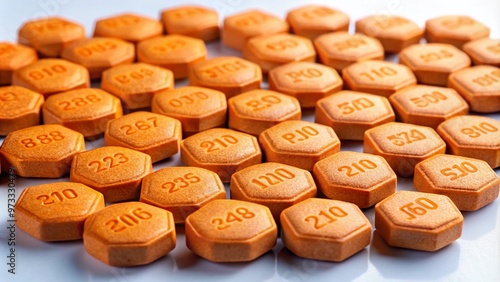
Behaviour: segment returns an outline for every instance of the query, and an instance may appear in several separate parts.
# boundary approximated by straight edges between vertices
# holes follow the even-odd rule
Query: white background
[[[16,233],[16,275],[8,274],[7,257],[9,253],[7,243],[7,178],[5,174],[0,177],[0,281],[181,281],[189,279],[193,281],[282,281],[304,281],[308,280],[337,281],[423,280],[430,281],[500,281],[500,199],[478,211],[465,213],[464,231],[461,238],[449,246],[435,253],[414,251],[389,247],[381,238],[375,235],[369,247],[342,263],[332,263],[301,259],[295,256],[282,246],[280,239],[274,249],[253,262],[216,264],[204,260],[191,253],[185,246],[183,226],[178,228],[178,240],[176,249],[168,255],[147,266],[128,268],[116,268],[105,265],[86,253],[81,241],[58,243],[44,243],[35,239],[18,229]],[[127,11],[131,11],[157,18],[162,9],[187,2],[177,1],[57,0],[21,1],[0,0],[0,41],[15,41],[17,29],[24,21],[44,16],[61,15],[85,25],[88,37],[92,35],[94,19]],[[446,14],[465,14],[478,19],[491,28],[491,38],[500,38],[500,0],[454,1],[407,0],[369,1],[346,1],[315,1],[342,10],[351,16],[351,33],[354,21],[364,16],[374,14],[393,14],[405,16],[424,26],[426,19]],[[308,3],[305,1],[268,1],[216,0],[212,1],[187,1],[215,8],[221,17],[251,8],[259,8],[281,17],[286,15],[287,10]],[[68,178],[53,180],[16,179],[17,197],[25,187],[37,184],[68,180]],[[216,42],[208,44],[209,56],[230,55],[240,54]],[[397,190],[414,190],[411,178],[399,178]],[[342,142],[342,150],[362,151],[362,142]],[[155,170],[161,167],[180,164],[177,156],[155,166]],[[103,140],[87,142],[87,150],[102,145]],[[373,224],[374,215],[373,208],[364,211]],[[313,120],[314,112],[305,112],[304,119]],[[493,114],[489,117],[500,119],[500,114]],[[180,81],[177,86],[185,85],[187,81]],[[394,56],[388,60],[396,61]]]

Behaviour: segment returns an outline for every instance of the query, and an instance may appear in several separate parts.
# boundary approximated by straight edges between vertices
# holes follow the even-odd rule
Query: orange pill
[[[91,79],[99,79],[104,71],[114,66],[131,63],[135,60],[135,45],[121,39],[108,37],[95,37],[78,41],[70,44],[63,49],[61,56],[63,58],[83,66],[88,69]]]
[[[46,101],[43,107],[43,118],[45,124],[60,124],[83,134],[86,139],[95,139],[104,133],[107,122],[116,118],[122,116],[122,107],[119,99],[112,95],[100,89],[85,88],[87,89],[81,89],[73,90],[52,95]]]
[[[375,223],[376,231],[390,246],[426,251],[436,251],[450,244],[461,236],[463,224],[463,216],[448,196],[427,193],[407,191],[400,191],[379,203],[375,207]]]
[[[471,59],[474,65],[490,65],[500,67],[500,39],[483,38],[477,40],[471,41],[463,45],[463,50]]]
[[[394,171],[400,176],[407,177],[413,175],[415,165],[420,162],[434,155],[445,153],[446,148],[446,144],[432,128],[410,124],[403,123],[389,122],[366,131],[364,137],[363,152],[378,155],[384,157]]]
[[[85,31],[83,26],[79,24],[60,17],[48,17],[44,18],[25,22],[18,31],[18,42],[25,45],[30,46],[37,50],[43,57],[59,57],[62,51],[67,45],[85,38]]]
[[[254,37],[248,40],[243,51],[243,58],[244,58],[255,63],[261,67],[263,73],[267,73],[272,69],[281,65],[291,62],[305,61],[308,62],[315,62],[316,56],[316,52],[310,39],[292,34],[282,33],[277,34],[265,35]]]
[[[259,137],[259,142],[265,154],[265,157],[268,162],[276,162],[286,164],[307,170],[312,171],[315,163],[320,160],[340,151],[340,142],[337,136],[331,127],[306,121],[299,121],[293,120],[291,121],[285,121],[274,126],[262,132]]]
[[[269,207],[275,221],[279,223],[281,211],[309,198],[315,197],[317,191],[315,182],[310,172],[299,168],[279,163],[267,162],[268,163],[257,164],[241,170],[233,174],[231,178],[230,187],[231,199],[240,200],[259,204]]]
[[[202,40],[181,35],[167,35],[144,40],[137,45],[137,56],[139,62],[155,65],[171,70],[173,72],[175,79],[187,78],[189,69],[194,63],[205,60],[207,56],[207,51],[204,43]]]
[[[82,184],[67,182],[58,182],[56,183],[45,184],[29,187],[24,189],[16,203],[15,216],[17,226],[22,230],[29,234],[33,237],[43,241],[60,241],[77,240],[82,238],[85,220],[92,214],[104,208],[105,204],[102,194]]]
[[[161,13],[161,18],[165,27],[167,34],[179,34],[200,39],[206,41],[217,39],[219,36],[219,19],[216,11],[205,7],[199,6],[185,5],[163,10]]]
[[[383,157],[364,153],[344,151],[335,154],[317,162],[314,166],[313,173],[319,188],[325,196],[331,199],[339,200],[355,204],[361,208],[367,208],[372,206],[396,192],[397,176]]]
[[[256,137],[230,129],[220,128],[214,128],[193,135],[185,139],[181,143],[181,161],[184,165],[204,168],[217,173],[223,182],[229,182],[232,174],[246,167],[262,162],[262,154]]]
[[[415,167],[414,184],[417,191],[444,195],[448,196],[461,211],[472,211],[477,210],[491,203],[498,197],[500,188],[500,178],[490,166],[485,162],[480,160],[450,155],[437,155],[420,163]]]
[[[275,246],[277,238],[277,227],[268,208],[258,204],[235,200],[214,200],[190,215],[186,220],[185,228],[186,244],[191,251],[205,259],[215,262],[240,262],[253,260],[270,250]]]
[[[286,120],[301,120],[301,109],[298,100],[292,97],[270,90],[253,90],[234,96],[228,100],[228,127],[242,132],[257,136],[263,131],[277,124]]]
[[[71,165],[70,181],[84,184],[102,193],[106,202],[115,202],[135,199],[139,197],[142,178],[152,172],[151,156],[137,151],[122,147],[110,146],[105,146],[80,153],[75,156]]]
[[[310,62],[293,62],[277,67],[271,70],[268,75],[269,89],[295,97],[303,108],[310,108],[315,107],[317,101],[342,89],[343,82],[335,69],[319,64]]]
[[[363,140],[365,131],[369,129],[385,123],[395,121],[395,115],[391,106],[387,98],[380,96],[359,92],[344,90],[319,100],[317,103],[315,114],[315,122],[321,124],[329,126],[333,128],[339,139],[344,140]]]
[[[161,115],[149,112],[135,112],[110,121],[107,124],[104,137],[106,146],[119,146],[129,148],[146,154],[150,156],[153,163],[167,158],[179,152],[179,148],[182,137],[181,123],[176,119]]]
[[[483,160],[487,162],[492,168],[496,168],[500,166],[500,121],[492,118],[470,115],[472,116],[458,116],[450,119],[440,124],[437,130],[439,134],[447,144],[449,153],[456,155]]]
[[[434,130],[442,122],[455,116],[467,114],[469,107],[467,103],[455,90],[448,88],[424,85],[418,85],[405,88],[388,97],[397,114],[398,118],[402,122],[432,127]]]
[[[262,72],[259,66],[249,61],[236,57],[218,57],[196,63],[189,70],[189,84],[195,86],[206,87],[223,92],[228,99],[235,95],[255,89],[261,89],[260,85],[262,81]]]
[[[182,166],[183,167],[167,167],[154,172],[143,178],[140,201],[168,210],[172,213],[175,223],[184,223],[188,216],[208,203],[216,199],[225,199],[226,195],[225,188],[218,175],[211,171],[202,168]]]
[[[336,32],[324,34],[316,38],[314,42],[319,58],[322,63],[339,71],[354,63],[369,60],[384,60],[384,51],[383,47],[377,39],[361,34],[350,34],[347,32],[342,31],[340,32]]]
[[[117,38],[134,43],[150,38],[162,35],[163,31],[163,26],[158,20],[148,17],[132,13],[125,13],[122,14],[97,20],[95,24],[94,33],[94,37],[110,37]]]
[[[85,150],[85,145],[84,138],[82,134],[62,126],[53,124],[42,125],[34,126],[14,131],[8,134],[0,148],[0,155],[3,169],[13,167],[17,175],[24,177],[47,178],[58,178],[69,173],[73,158],[76,154]]]
[[[411,85],[416,85],[417,81],[415,76],[407,66],[384,61],[375,61],[371,60],[353,64],[342,70],[342,76],[347,87],[352,90],[356,91],[365,92],[387,97],[399,90]]]
[[[260,10],[252,10],[225,17],[221,36],[223,44],[232,48],[242,51],[250,38],[261,35],[267,35],[288,32],[289,26],[285,21],[271,14],[266,13]]]
[[[284,210],[281,215],[282,231],[281,237],[284,245],[297,256],[310,259],[339,262],[347,259],[367,247],[370,243],[372,227],[369,221],[359,208],[353,204],[340,201],[325,199],[311,198],[297,204]]]
[[[409,67],[413,72],[417,78],[418,82],[424,84],[428,84],[442,86],[446,86],[448,78],[450,74],[470,66],[471,62],[467,54],[450,44],[432,43],[425,44],[413,45],[406,48],[399,53],[399,57],[400,63]]]
[[[40,114],[44,100],[42,95],[25,88],[17,86],[6,86],[4,87],[0,87],[0,136],[8,134],[13,131],[40,124]]]
[[[464,44],[470,41],[482,38],[489,37],[490,29],[480,22],[468,16],[460,15],[449,15],[447,16],[442,16],[430,19],[426,21],[425,30],[425,36],[428,42],[444,43],[453,45],[456,47],[461,49]]]
[[[126,203],[114,204],[90,216],[85,223],[83,238],[85,250],[92,256],[104,263],[113,266],[122,267],[142,265],[150,263],[164,256],[176,247],[176,234],[172,214],[167,211],[144,203],[136,202],[128,202]]]
[[[349,23],[350,19],[348,15],[340,11],[325,6],[315,5],[308,5],[290,10],[287,14],[286,19],[291,28],[292,32],[300,36],[306,37],[312,40],[325,33],[337,31],[348,31]]]
[[[449,77],[447,86],[456,90],[469,104],[472,111],[486,113],[496,112],[500,111],[500,68],[492,66],[476,66],[464,69],[450,75]]]
[[[183,136],[187,137],[198,132],[217,127],[224,127],[226,120],[227,104],[225,95],[221,92],[207,88],[191,86],[187,86],[169,90],[163,91],[153,97],[152,104],[152,112],[168,116],[179,120],[182,124]]]
[[[356,21],[356,32],[358,32],[374,38],[378,39],[386,52],[396,53],[411,45],[419,43],[424,34],[424,30],[418,26],[415,22],[403,17],[392,15],[371,15]]]
[[[143,63],[136,63],[132,64],[126,64],[113,67],[103,72],[101,83],[101,88],[120,98],[127,109],[131,111],[137,110],[148,109],[151,107],[151,101],[153,96],[164,90],[168,90],[174,88],[174,78],[173,74],[170,70],[155,66]]]
[[[86,88],[90,87],[89,74],[87,69],[77,64],[61,59],[43,59],[35,62],[24,67],[17,69],[12,76],[12,85],[21,86],[42,94],[46,98],[51,95],[57,93],[75,89]]]
[[[32,48],[23,45],[5,42],[0,42],[0,85],[6,85],[11,84],[12,80],[12,76],[14,71],[20,68],[35,62],[38,58],[36,51]]]

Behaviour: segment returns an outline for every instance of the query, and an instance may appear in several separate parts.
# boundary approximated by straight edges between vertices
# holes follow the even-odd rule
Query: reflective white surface
[[[20,230],[16,229],[16,275],[9,274],[7,265],[9,252],[7,222],[7,177],[4,173],[0,177],[0,281],[187,281],[266,281],[304,281],[308,280],[337,281],[423,280],[432,281],[500,281],[500,199],[478,211],[464,213],[465,222],[462,237],[448,247],[433,253],[415,251],[389,247],[375,232],[369,247],[345,261],[340,263],[330,263],[298,258],[286,249],[279,240],[274,249],[253,262],[245,263],[212,263],[196,256],[185,247],[183,226],[177,228],[178,238],[177,247],[168,255],[149,265],[129,268],[109,267],[87,254],[81,241],[61,243],[46,243],[36,240]],[[182,1],[136,1],[58,0],[16,1],[0,0],[0,41],[15,41],[17,29],[25,20],[48,15],[61,15],[85,25],[88,36],[92,35],[94,19],[127,11],[158,17],[161,9],[186,3]],[[410,0],[358,1],[315,1],[341,10],[350,15],[352,32],[354,21],[364,16],[378,13],[403,15],[423,26],[426,19],[445,14],[465,14],[480,20],[491,28],[491,38],[500,38],[500,0],[460,1],[422,1]],[[187,2],[200,4],[217,9],[221,17],[251,8],[258,8],[283,17],[289,9],[307,4],[307,1],[277,1],[209,0]],[[68,180],[68,178],[53,180],[17,178],[16,183],[16,197],[26,187],[37,184]],[[230,55],[240,56],[239,52],[230,49],[217,42],[208,43],[209,56]],[[411,178],[398,178],[398,190],[414,190]],[[362,142],[342,142],[342,150],[362,151]],[[165,166],[180,165],[178,154],[167,161],[155,165],[155,170]],[[87,149],[103,146],[103,139],[87,143]],[[372,209],[363,210],[373,225],[374,213]],[[314,113],[310,111],[304,113],[304,119],[314,121]],[[488,115],[499,120],[499,113]],[[187,81],[180,81],[177,86],[185,85]]]

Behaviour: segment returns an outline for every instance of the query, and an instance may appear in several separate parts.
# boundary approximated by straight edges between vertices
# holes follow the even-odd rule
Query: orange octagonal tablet
[[[110,146],[101,147],[77,154],[74,158],[71,166],[70,181],[84,184],[102,193],[106,202],[113,202],[131,200],[139,197],[142,178],[152,172],[151,156],[137,151],[122,147]]]
[[[486,162],[476,159],[450,155],[437,155],[420,163],[415,167],[414,186],[418,191],[423,192],[446,195],[452,200],[459,210],[464,211],[472,211],[477,210],[493,202],[499,196],[500,182],[500,178],[495,172]]]
[[[226,122],[226,117],[227,107],[226,96],[222,92],[207,88],[191,86],[187,86],[169,90],[163,91],[153,97],[152,104],[152,112],[178,119],[182,123],[183,136],[186,137],[198,132],[217,127],[223,127]]]
[[[229,182],[232,174],[246,167],[262,162],[262,154],[257,140],[254,136],[229,129],[221,128],[214,128],[193,135],[185,139],[181,143],[181,161],[184,165],[204,168],[217,173],[223,182]]]
[[[44,95],[45,98],[53,94],[75,89],[86,88],[90,86],[89,73],[83,66],[61,59],[42,59],[24,67],[17,69],[14,73],[12,79],[12,85],[22,86]]]
[[[415,76],[409,68],[403,65],[393,63],[384,61],[377,61],[371,60],[353,64],[342,70],[342,76],[346,85],[350,90],[365,92],[387,97],[399,90],[407,86],[416,85],[417,81]]]
[[[464,44],[470,41],[486,37],[488,37],[490,33],[490,29],[480,22],[468,16],[462,15],[450,15],[446,16],[443,16],[430,19],[426,21],[425,30],[425,36],[428,42],[445,43],[454,45],[456,47],[461,49]]]
[[[418,44],[424,33],[423,29],[419,27],[416,23],[406,18],[394,15],[371,15],[356,21],[356,31],[375,38],[379,40],[386,52],[391,52],[396,53],[413,44]]]
[[[320,61],[326,65],[334,68],[339,71],[354,63],[369,60],[384,60],[384,51],[383,47],[377,39],[361,34],[350,34],[347,32],[342,31],[322,35],[316,38],[314,42]]]
[[[81,40],[85,38],[85,31],[83,26],[63,18],[57,17],[46,17],[44,18],[25,22],[20,28],[18,32],[18,39],[19,43],[30,46],[37,50],[43,57],[59,57],[63,49],[68,45],[73,42]]]
[[[269,83],[269,89],[276,91],[295,97],[303,108],[311,108],[315,106],[317,101],[342,89],[343,81],[334,69],[320,64],[309,62],[293,62],[277,67],[271,70],[268,77]]]
[[[82,184],[67,182],[57,182],[55,183],[45,184],[29,187],[24,189],[16,203],[15,217],[17,226],[35,238],[44,241],[58,241],[77,240],[82,238],[85,220],[92,214],[104,208],[105,204],[102,194]]]
[[[339,200],[356,204],[359,208],[367,208],[372,206],[396,192],[397,177],[385,159],[379,156],[364,153],[343,151],[335,154],[317,162],[314,167],[313,172],[319,188],[325,196],[331,199]]]
[[[118,15],[100,19],[96,21],[94,31],[94,37],[112,37],[121,39],[135,43],[153,37],[162,35],[163,31],[163,25],[157,20],[152,18],[130,13],[125,13]]]
[[[85,150],[85,145],[84,138],[82,134],[61,125],[51,124],[30,127],[11,132],[4,140],[0,149],[0,155],[3,169],[5,170],[9,167],[13,167],[17,175],[24,177],[49,178],[58,178],[70,172],[71,163],[75,155]]]
[[[463,50],[471,59],[474,65],[490,65],[500,67],[500,39],[484,38],[472,41],[471,41],[463,45]]]
[[[104,132],[107,122],[122,116],[122,108],[119,99],[112,95],[100,89],[86,88],[64,92],[50,96],[46,101],[43,107],[43,118],[45,124],[60,124],[83,134],[85,138],[91,139],[98,138]]]
[[[174,78],[173,74],[170,70],[144,63],[133,63],[113,67],[103,72],[101,83],[101,88],[120,98],[127,109],[132,111],[135,110],[147,109],[151,107],[151,101],[154,95],[164,90],[171,90],[174,86]]]
[[[216,199],[226,199],[225,187],[216,173],[202,168],[182,166],[183,167],[169,167],[163,168],[150,174],[143,179],[141,192],[140,201],[165,209],[172,212],[175,223],[184,223],[187,217],[204,205]]]
[[[173,118],[149,112],[135,112],[108,122],[104,137],[106,146],[120,146],[136,150],[149,155],[153,163],[167,158],[179,152],[179,148],[182,137],[181,125],[179,121]]]
[[[500,121],[492,118],[470,115],[472,116],[458,116],[450,119],[440,124],[437,130],[439,134],[448,145],[449,153],[456,155],[483,160],[487,162],[492,168],[500,167]]]
[[[325,33],[337,31],[348,31],[350,17],[341,11],[329,8],[329,7],[317,5],[307,5],[288,11],[286,19],[291,28],[292,32],[300,36],[306,37],[312,40]]]
[[[234,96],[228,100],[228,127],[242,132],[257,136],[263,131],[277,124],[286,120],[300,120],[301,116],[301,110],[298,100],[292,97],[270,90],[253,90]]]
[[[258,204],[236,200],[227,200],[215,200],[205,205],[188,217],[185,224],[186,242],[187,247],[196,254],[208,260],[215,262],[240,262],[253,260],[270,250],[275,246],[277,238],[277,227],[268,208]]]
[[[468,56],[462,51],[450,44],[430,43],[426,44],[413,45],[406,48],[399,53],[399,57],[400,63],[409,67],[413,72],[417,78],[419,83],[443,86],[446,86],[448,76],[452,73],[460,70],[469,67],[471,62]]]
[[[391,106],[387,98],[371,94],[346,90],[344,90],[324,98],[317,102],[316,111],[315,122],[321,124],[329,126],[333,128],[339,139],[356,140],[363,140],[365,131],[376,126],[389,122],[395,121],[395,115]]]
[[[230,185],[231,199],[246,201],[261,204],[269,208],[276,222],[279,222],[281,212],[285,209],[291,206],[309,198],[315,197],[317,191],[315,182],[310,172],[299,168],[279,163],[267,162],[268,163],[257,164],[246,168],[237,172],[232,175]]]
[[[0,85],[11,84],[12,80],[12,76],[14,71],[22,67],[30,64],[38,60],[37,52],[32,48],[23,45],[5,42],[0,42]]]
[[[390,197],[379,203],[375,207],[375,225],[377,233],[391,246],[426,251],[436,251],[450,244],[461,236],[463,224],[463,216],[448,196],[427,193],[407,191],[400,191]]]
[[[228,98],[241,93],[255,89],[260,89],[260,85],[262,81],[262,72],[259,66],[249,61],[236,57],[218,57],[196,63],[190,68],[189,79],[190,85],[211,88],[223,92],[226,96]]]
[[[320,160],[340,151],[340,141],[332,128],[327,126],[302,120],[298,121],[293,120],[291,121],[285,121],[274,126],[262,132],[259,137],[259,141],[265,154],[265,157],[268,162],[276,162],[290,165],[310,171],[312,171],[315,163]]]
[[[280,33],[281,34],[262,35],[249,39],[244,48],[243,53],[244,58],[257,64],[261,67],[263,73],[268,73],[271,69],[290,62],[302,61],[315,62],[316,58],[316,52],[310,39],[292,34]]]
[[[44,100],[42,95],[25,88],[17,86],[8,86],[4,87],[0,87],[0,136],[9,134],[10,132],[24,128],[40,124],[40,113]]]
[[[372,227],[369,221],[359,208],[353,204],[335,200],[310,198],[284,210],[281,215],[282,231],[281,237],[285,246],[297,256],[310,259],[339,262],[344,260],[352,256],[363,249],[370,244]]]
[[[186,6],[179,6],[164,10],[161,13],[161,18],[165,27],[167,34],[179,34],[200,39],[206,41],[217,39],[219,36],[219,19],[216,11],[202,6],[184,5]]]
[[[450,88],[422,85],[418,85],[405,88],[390,96],[389,99],[394,109],[398,115],[398,119],[405,123],[409,123],[431,127],[435,129],[442,122],[455,116],[467,114],[469,107],[467,103],[457,92]]]
[[[288,32],[289,26],[285,21],[271,14],[266,13],[260,10],[251,10],[229,16],[224,19],[224,24],[221,35],[223,44],[240,51],[243,51],[247,41],[253,37],[261,35],[267,35]]]
[[[172,214],[167,211],[144,203],[136,202],[128,202],[126,203],[114,204],[90,216],[85,223],[83,238],[85,250],[91,255],[102,262],[111,266],[124,267],[142,265],[150,263],[165,255],[175,248],[176,244],[176,234]]]
[[[141,42],[137,45],[137,53],[138,61],[141,62],[159,66],[170,70],[173,72],[175,79],[178,79],[187,77],[189,69],[194,63],[205,60],[207,56],[207,52],[205,44],[202,40],[181,35],[169,35],[152,38]]]
[[[88,69],[91,79],[96,79],[100,78],[103,72],[111,67],[123,64],[132,63],[135,58],[135,45],[121,39],[108,37],[95,37],[78,41],[69,45],[62,50],[61,57],[63,58],[81,65]]]
[[[420,162],[434,155],[445,153],[446,148],[446,144],[432,128],[410,124],[402,123],[390,122],[365,131],[363,152],[383,156],[394,171],[399,175],[405,177],[413,175],[415,165]]]

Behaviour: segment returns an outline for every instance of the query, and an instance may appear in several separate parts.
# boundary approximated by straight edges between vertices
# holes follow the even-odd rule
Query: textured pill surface
[[[425,28],[425,36],[428,42],[444,43],[453,45],[456,47],[461,49],[464,44],[470,41],[482,38],[489,37],[490,29],[480,22],[468,16],[462,15],[448,15],[444,16],[436,17],[426,21]]]
[[[333,128],[339,139],[356,140],[363,140],[365,131],[376,126],[389,122],[395,121],[395,114],[387,98],[376,95],[353,91],[344,90],[322,99],[317,102],[315,114],[315,122],[321,124],[329,126]]]
[[[383,156],[394,171],[399,175],[405,177],[413,175],[415,165],[425,159],[437,154],[445,153],[446,148],[446,144],[432,128],[428,127],[396,122],[390,122],[365,131],[363,152]]]
[[[271,213],[267,207],[258,204],[236,200],[215,200],[202,207],[197,211],[188,216],[185,226],[186,240],[187,247],[196,254],[208,260],[216,262],[235,262],[252,261],[271,249],[275,246],[277,238],[277,227]]]
[[[375,223],[376,231],[390,246],[426,251],[436,251],[450,244],[462,236],[463,216],[448,196],[420,192],[404,191],[400,191],[379,203],[375,207]]]
[[[447,144],[449,153],[456,155],[483,160],[487,162],[492,168],[500,167],[500,121],[491,118],[471,115],[472,116],[459,116],[448,120],[439,125],[437,131]]]
[[[180,6],[168,9],[162,11],[161,15],[161,19],[164,25],[167,34],[179,34],[200,39],[206,41],[217,39],[219,36],[219,20],[217,12],[215,10],[200,6],[195,6],[188,5],[184,6]]]
[[[113,146],[101,147],[77,154],[74,158],[71,166],[70,181],[82,183],[102,193],[106,202],[115,202],[135,199],[139,197],[142,178],[152,172],[151,156],[140,152],[126,148]]]
[[[341,11],[324,6],[316,5],[306,5],[301,7],[290,10],[287,14],[286,19],[293,33],[313,40],[322,34],[337,31],[347,31],[349,26],[350,17]]]
[[[233,199],[246,201],[261,204],[269,208],[276,222],[279,222],[280,215],[283,210],[306,199],[315,197],[317,191],[315,182],[310,172],[299,168],[279,163],[268,162],[251,166],[237,172],[232,176],[230,185],[231,197]]]
[[[104,208],[105,204],[102,194],[82,184],[67,182],[58,182],[54,183],[38,185],[29,187],[23,190],[16,204],[16,210],[15,217],[17,226],[35,238],[45,241],[59,241],[76,240],[82,238],[85,220],[92,214]]]
[[[73,158],[76,154],[85,150],[85,144],[83,135],[75,131],[60,125],[51,124],[30,127],[11,132],[5,139],[0,149],[0,155],[3,169],[13,167],[17,175],[24,177],[47,178],[59,178],[69,173]]]
[[[6,86],[4,87],[0,87],[0,136],[9,134],[10,132],[32,126],[38,125],[40,122],[40,114],[44,99],[42,95],[25,88],[17,86]]]
[[[11,84],[12,80],[12,76],[13,72],[17,69],[35,62],[38,58],[36,51],[32,48],[23,45],[6,42],[0,42],[0,85],[6,85]]]
[[[470,57],[474,65],[490,65],[500,67],[500,39],[485,38],[467,42],[463,47],[463,51]]]
[[[319,188],[326,197],[356,204],[359,208],[367,208],[372,206],[396,192],[397,176],[383,157],[370,154],[355,152],[343,151],[317,162],[314,167],[313,172]]]
[[[135,43],[153,37],[162,35],[163,31],[163,26],[158,20],[137,14],[129,13],[125,13],[119,15],[103,18],[96,21],[94,31],[94,37],[112,37],[121,39]]]
[[[182,166],[183,167],[169,167],[163,168],[148,175],[143,179],[140,200],[141,201],[170,211],[173,215],[175,223],[184,223],[187,217],[204,205],[215,199],[226,199],[226,194],[224,186],[218,175],[211,171],[202,168]]]
[[[176,237],[175,226],[171,212],[144,203],[136,202],[128,202],[126,203],[114,204],[90,216],[85,223],[83,238],[85,250],[92,256],[104,263],[113,266],[122,267],[142,265],[150,263],[164,256],[176,247]]]
[[[301,110],[300,105],[297,99],[271,90],[253,90],[234,96],[227,101],[228,105],[228,127],[242,132],[257,136],[263,131],[281,122],[288,120],[300,120],[301,116]]]
[[[472,211],[477,210],[493,202],[499,196],[500,183],[500,179],[495,172],[486,162],[476,159],[450,155],[436,155],[420,163],[415,167],[414,186],[418,191],[423,192],[446,195],[452,200],[459,210],[464,211]]]
[[[274,126],[262,132],[259,137],[259,141],[265,154],[266,160],[270,162],[276,162],[290,165],[310,171],[312,171],[314,164],[318,161],[340,151],[340,141],[331,127],[306,121],[285,121]]]

